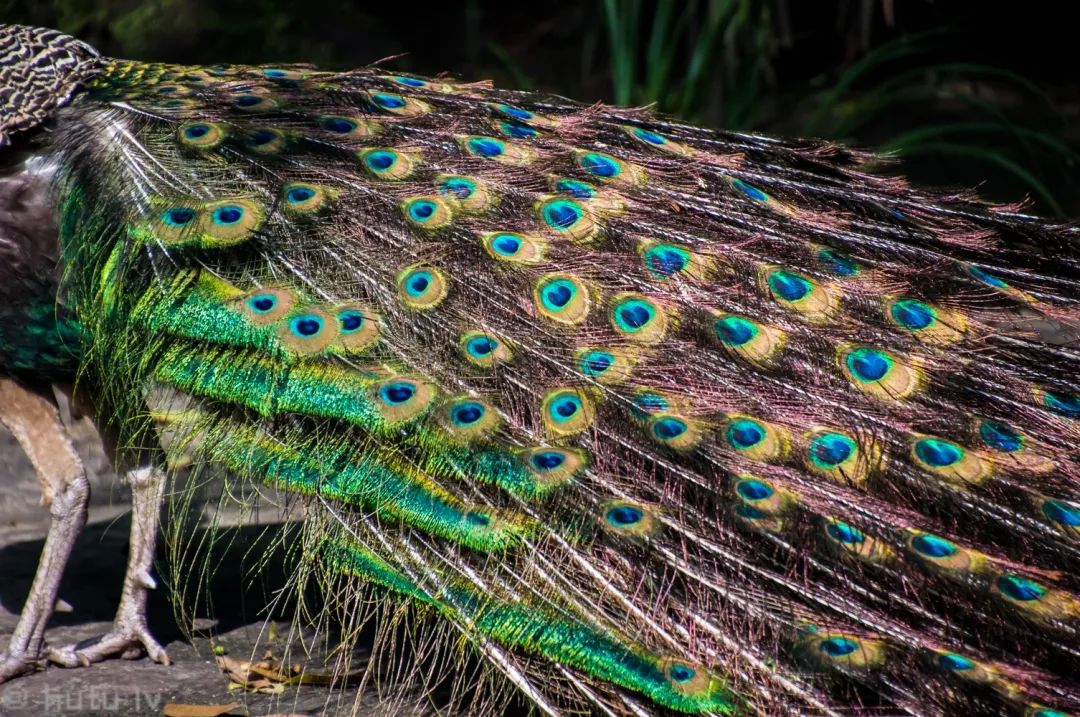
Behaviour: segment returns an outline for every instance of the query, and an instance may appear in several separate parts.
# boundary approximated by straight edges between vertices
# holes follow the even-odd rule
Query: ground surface
[[[214,646],[237,660],[261,659],[268,651],[281,656],[286,646],[290,623],[275,621],[272,631],[264,618],[268,589],[242,576],[241,559],[223,559],[212,586],[214,620],[198,620],[199,636],[190,641],[183,637],[162,589],[153,596],[149,610],[151,629],[166,647],[174,664],[166,667],[145,660],[114,660],[85,669],[48,668],[0,686],[0,717],[98,717],[160,717],[167,703],[219,704],[240,703],[229,715],[350,715],[413,715],[417,711],[382,708],[365,695],[365,702],[356,703],[356,689],[333,690],[318,686],[287,687],[279,694],[252,694],[228,689],[229,680],[214,660]],[[126,489],[116,480],[86,431],[81,446],[92,477],[92,504],[89,522],[66,572],[59,597],[71,605],[71,611],[55,615],[45,638],[54,646],[91,638],[108,630],[117,604],[127,557],[128,510]],[[39,494],[32,470],[9,434],[0,426],[0,650],[5,647],[31,583],[47,529],[47,511],[39,505]],[[238,528],[235,538],[240,545],[263,532]],[[318,650],[303,662],[315,671],[324,668]]]

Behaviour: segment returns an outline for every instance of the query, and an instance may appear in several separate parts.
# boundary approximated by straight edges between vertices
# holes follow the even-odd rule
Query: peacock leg
[[[30,459],[41,485],[43,504],[49,506],[51,518],[49,531],[31,589],[5,653],[0,658],[0,683],[33,669],[40,661],[45,627],[53,612],[62,575],[75,541],[86,522],[89,487],[83,465],[53,403],[13,379],[0,377],[0,420],[12,433]]]
[[[146,608],[149,591],[157,586],[150,573],[159,525],[160,512],[164,493],[165,473],[156,467],[144,466],[127,472],[126,478],[132,490],[132,522],[130,540],[129,558],[118,611],[112,629],[104,635],[94,639],[48,651],[48,660],[66,667],[86,666],[111,657],[134,657],[142,650],[154,661],[168,666],[170,661],[165,650],[152,635],[147,625]]]

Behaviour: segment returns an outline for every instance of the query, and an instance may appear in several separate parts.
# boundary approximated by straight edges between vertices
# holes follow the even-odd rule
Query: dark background
[[[492,78],[498,85],[551,91],[576,99],[641,105],[655,102],[661,110],[705,125],[778,134],[823,136],[899,154],[902,170],[918,181],[938,185],[978,186],[984,197],[1011,202],[1030,195],[1037,213],[1080,217],[1080,188],[1076,151],[1080,144],[1080,97],[1075,25],[1067,20],[1069,3],[932,2],[925,0],[582,0],[578,2],[461,0],[453,2],[310,0],[0,0],[0,20],[56,27],[77,36],[111,56],[188,63],[267,63],[308,62],[335,68],[355,67],[398,54],[391,67],[423,74],[448,72],[466,79]]]

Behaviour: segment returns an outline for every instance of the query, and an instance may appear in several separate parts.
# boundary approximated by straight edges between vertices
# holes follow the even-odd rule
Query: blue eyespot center
[[[355,130],[358,126],[357,122],[343,117],[326,117],[321,120],[320,125],[325,129],[329,131],[341,134],[346,134]]]
[[[470,425],[480,420],[485,415],[485,407],[481,404],[477,402],[467,402],[457,405],[452,409],[451,414],[453,421],[459,425]]]
[[[1046,589],[1034,581],[1015,575],[1001,575],[996,582],[998,589],[1007,596],[1018,601],[1026,602],[1042,598],[1046,594]]]
[[[400,109],[406,105],[406,100],[400,96],[386,93],[373,93],[372,99],[376,105],[384,109],[391,110]]]
[[[920,535],[912,540],[912,545],[917,552],[928,557],[935,558],[940,558],[949,557],[957,553],[957,549],[955,545],[946,539],[931,535]]]
[[[301,204],[311,199],[316,195],[316,191],[309,187],[293,187],[288,190],[287,195],[287,201],[292,204]]]
[[[1063,501],[1055,500],[1048,500],[1043,503],[1043,511],[1045,516],[1053,522],[1072,528],[1076,528],[1080,527],[1080,507]]]
[[[685,421],[671,417],[665,417],[658,420],[653,427],[653,431],[656,436],[662,440],[672,440],[682,435],[687,432],[688,427]]]
[[[485,357],[494,352],[498,344],[493,340],[488,337],[481,336],[472,338],[468,341],[467,348],[471,355],[478,357]]]
[[[935,323],[936,317],[933,308],[926,304],[916,300],[906,299],[895,302],[891,307],[890,312],[893,319],[901,326],[913,331],[925,329]]]
[[[420,200],[410,204],[410,215],[415,219],[422,221],[429,219],[436,213],[436,207],[433,202],[426,200]]]
[[[696,675],[696,671],[691,667],[677,663],[672,665],[668,672],[671,679],[678,683],[685,683],[693,679]]]
[[[660,135],[642,128],[635,128],[633,133],[638,138],[650,144],[657,145],[662,145],[667,143],[667,139]]]
[[[397,156],[395,152],[384,150],[376,150],[367,154],[365,158],[367,165],[372,169],[376,171],[384,171],[391,168],[397,162]]]
[[[185,136],[191,139],[199,139],[209,134],[211,129],[208,125],[202,124],[195,124],[187,127],[184,131]]]
[[[569,179],[561,179],[556,183],[555,187],[558,192],[569,195],[577,199],[587,200],[595,197],[596,191],[591,185],[577,180]]]
[[[503,234],[494,238],[492,245],[496,252],[504,256],[513,256],[519,251],[522,245],[522,241],[516,236],[509,234]]]
[[[504,121],[499,124],[500,129],[507,135],[513,137],[521,139],[529,139],[538,135],[538,130],[531,126],[515,121]]]
[[[622,527],[636,524],[642,520],[644,516],[643,512],[639,508],[631,506],[617,506],[607,510],[606,517],[609,523],[616,526]]]
[[[402,382],[396,382],[384,386],[380,391],[380,395],[383,401],[391,405],[400,405],[412,399],[416,392],[415,386],[410,383]]]
[[[832,637],[822,641],[819,645],[819,649],[826,654],[832,657],[841,657],[849,655],[857,650],[859,647],[858,643],[851,639],[840,637]]]
[[[667,410],[669,406],[668,401],[663,397],[659,395],[650,393],[643,393],[635,397],[632,401],[632,413],[636,419],[642,420],[653,414]]]
[[[975,278],[984,283],[995,288],[1004,289],[1009,287],[1008,283],[983,269],[975,265],[970,265],[968,268],[969,273]]]
[[[736,347],[742,346],[754,339],[759,332],[758,327],[748,320],[733,316],[728,316],[717,320],[714,325],[718,338],[725,344]]]
[[[509,105],[503,104],[498,106],[498,109],[506,115],[518,120],[531,120],[535,115],[529,111]]]
[[[463,178],[450,178],[443,181],[441,187],[441,192],[446,195],[450,195],[455,197],[460,200],[466,200],[475,193],[476,189],[475,183],[470,180]]]
[[[857,275],[859,271],[859,267],[857,262],[845,254],[831,249],[823,249],[817,254],[822,263],[826,265],[828,269],[837,275],[847,277]]]
[[[264,129],[260,129],[251,134],[248,139],[249,143],[254,146],[259,146],[270,143],[276,139],[278,135],[273,131]]]
[[[422,87],[427,84],[425,81],[415,78],[400,75],[393,78],[400,84],[411,87]]]
[[[790,272],[779,270],[768,275],[768,283],[773,292],[785,301],[792,302],[798,301],[806,297],[812,291],[812,285],[809,280],[797,274]]]
[[[556,451],[543,451],[532,456],[531,461],[534,467],[542,471],[547,471],[555,469],[562,465],[566,460],[565,456],[561,453]]]
[[[576,292],[572,283],[566,280],[559,279],[545,286],[541,293],[545,304],[550,308],[557,310],[561,310],[567,306]]]
[[[568,420],[577,414],[582,408],[581,402],[578,398],[571,396],[563,396],[555,399],[551,404],[550,411],[552,418],[559,422]]]
[[[251,297],[248,301],[248,305],[255,313],[264,314],[271,311],[276,307],[277,303],[276,297],[270,294],[262,294]]]
[[[655,314],[655,309],[645,302],[638,300],[631,300],[619,306],[616,313],[620,323],[627,331],[636,331],[641,329],[651,322]]]
[[[338,317],[339,323],[342,331],[346,333],[352,333],[358,330],[364,325],[365,319],[363,315],[359,312],[354,310],[348,310],[340,313]]]
[[[862,532],[852,526],[839,522],[832,522],[827,525],[826,530],[829,536],[840,543],[847,544],[856,544],[861,543],[866,539]]]
[[[769,197],[765,192],[739,179],[732,180],[733,185],[748,197],[754,200],[763,202],[768,201]]]
[[[738,449],[745,449],[753,447],[765,439],[766,435],[764,428],[755,421],[747,419],[740,419],[733,422],[727,429],[725,433],[729,443]]]
[[[767,484],[762,481],[754,479],[744,479],[737,484],[736,490],[740,497],[746,500],[753,501],[759,501],[771,497],[774,493],[773,489]]]
[[[942,653],[938,655],[937,661],[940,666],[945,669],[959,672],[971,670],[976,665],[973,661],[963,656],[952,653]]]
[[[431,283],[433,277],[427,272],[421,270],[410,275],[406,282],[407,291],[412,296],[416,297],[421,295],[427,290]]]
[[[986,445],[1003,452],[1014,452],[1020,450],[1024,444],[1024,437],[1008,425],[995,421],[985,420],[980,423],[979,431],[980,437]]]
[[[582,370],[586,375],[595,376],[601,375],[609,369],[613,364],[615,359],[613,355],[609,353],[601,351],[592,351],[585,356],[582,362]]]
[[[964,456],[964,450],[957,445],[944,440],[929,438],[924,438],[916,442],[915,447],[916,456],[926,464],[935,467],[947,467],[960,461]]]
[[[487,158],[492,158],[500,156],[505,152],[505,148],[503,144],[496,139],[478,137],[469,139],[467,144],[470,151],[479,156]]]
[[[256,106],[263,102],[263,98],[257,95],[252,95],[242,95],[236,98],[235,103],[237,106],[246,108]]]
[[[291,330],[297,335],[304,338],[310,338],[315,336],[321,332],[323,325],[322,319],[314,315],[309,314],[299,316],[293,319],[291,323]]]
[[[1046,407],[1058,414],[1071,418],[1080,418],[1080,394],[1058,393],[1045,391],[1043,400]]]
[[[834,467],[843,463],[855,453],[856,447],[853,441],[846,436],[834,433],[827,433],[816,437],[811,441],[810,450],[817,463],[826,467]]]
[[[182,207],[168,209],[163,215],[163,220],[168,226],[178,227],[186,225],[195,219],[196,213],[193,209]]]
[[[589,153],[582,156],[580,163],[583,169],[593,175],[606,178],[611,178],[616,176],[622,172],[621,167],[617,161],[612,158],[602,155],[594,153]]]
[[[569,229],[575,225],[582,217],[582,209],[573,203],[568,201],[556,201],[547,204],[543,211],[545,222],[553,228],[560,231]]]
[[[766,513],[750,504],[741,503],[735,507],[735,511],[736,515],[745,519],[752,520],[761,520],[769,517]]]
[[[231,225],[240,221],[244,214],[243,208],[235,205],[228,205],[216,208],[213,214],[213,221],[218,224],[223,225]]]
[[[881,380],[891,371],[891,363],[887,356],[881,352],[873,349],[860,348],[852,351],[846,356],[846,364],[850,372],[859,380],[868,382]]]
[[[646,252],[645,259],[648,266],[659,275],[666,276],[671,276],[683,270],[688,265],[688,257],[685,250],[671,246],[662,245],[653,248]]]

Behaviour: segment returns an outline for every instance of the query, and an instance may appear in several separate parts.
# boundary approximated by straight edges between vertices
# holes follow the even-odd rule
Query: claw
[[[126,659],[135,659],[144,653],[153,661],[166,666],[172,664],[166,651],[143,624],[126,625],[117,623],[114,629],[98,638],[47,650],[47,657],[49,661],[64,667],[87,667],[94,663],[115,657]]]

